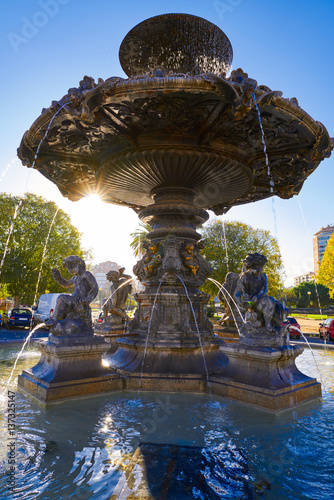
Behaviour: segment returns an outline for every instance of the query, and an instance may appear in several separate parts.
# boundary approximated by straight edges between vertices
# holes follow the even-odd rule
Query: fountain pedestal
[[[66,338],[61,338],[50,335],[50,340],[35,343],[41,352],[41,358],[37,365],[32,368],[23,371],[18,378],[18,386],[42,402],[50,402],[68,398],[79,397],[115,390],[123,389],[123,383],[119,375],[111,373],[110,369],[102,364],[101,356],[108,350],[109,346],[101,337],[92,336],[88,337]]]
[[[227,397],[275,412],[290,408],[307,401],[317,398],[321,396],[321,385],[316,379],[308,377],[299,371],[295,364],[295,358],[303,352],[303,348],[299,346],[268,347],[262,346],[249,346],[239,343],[220,346],[220,350],[228,357],[229,362],[222,374],[210,377],[212,393]]]

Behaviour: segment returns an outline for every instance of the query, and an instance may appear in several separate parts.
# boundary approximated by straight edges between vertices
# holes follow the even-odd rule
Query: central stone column
[[[196,192],[191,189],[175,187],[162,187],[151,192],[154,203],[138,213],[141,220],[151,225],[152,229],[147,237],[149,241],[144,255],[134,268],[134,272],[145,286],[145,290],[136,296],[138,305],[134,320],[129,324],[129,335],[119,338],[116,342],[119,347],[117,351],[109,360],[111,366],[119,372],[129,375],[128,382],[138,387],[138,382],[133,382],[131,375],[140,377],[140,386],[150,388],[154,376],[154,387],[157,387],[157,374],[162,382],[161,388],[165,388],[163,381],[169,374],[168,385],[172,384],[174,389],[181,384],[183,389],[187,378],[187,389],[192,390],[200,389],[199,382],[208,379],[210,373],[219,373],[227,362],[226,356],[218,350],[223,341],[213,334],[212,324],[207,317],[207,310],[208,295],[198,290],[211,273],[211,268],[200,252],[203,247],[196,227],[208,219],[208,213],[195,205]]]

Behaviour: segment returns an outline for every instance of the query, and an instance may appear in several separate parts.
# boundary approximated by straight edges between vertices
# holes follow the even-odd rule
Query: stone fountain
[[[19,150],[19,157],[26,166],[35,168],[56,185],[64,196],[74,201],[95,191],[107,202],[130,207],[137,212],[141,220],[151,225],[146,253],[133,270],[146,288],[138,296],[137,312],[126,333],[117,338],[117,352],[109,355],[102,386],[91,375],[91,393],[122,388],[165,391],[207,391],[277,411],[317,397],[321,394],[321,384],[297,371],[294,360],[303,350],[284,342],[280,327],[276,327],[274,338],[263,335],[257,341],[247,342],[247,332],[238,346],[226,345],[214,332],[206,313],[208,296],[199,290],[211,272],[210,266],[201,253],[203,243],[196,227],[208,219],[207,208],[218,215],[226,213],[231,207],[264,199],[275,195],[285,199],[299,193],[305,180],[331,151],[332,145],[326,129],[301,109],[296,98],[289,99],[250,78],[239,68],[226,77],[232,61],[232,47],[227,37],[218,27],[203,19],[185,14],[167,14],[148,19],[132,29],[123,40],[119,54],[121,64],[128,78],[114,77],[96,82],[86,75],[77,89],[72,87],[64,97],[47,108],[24,135]],[[19,379],[19,386],[38,397],[36,388],[44,382],[27,370]],[[261,116],[269,164],[265,161],[258,110]],[[86,395],[87,385],[82,384],[83,390],[76,388],[76,395]],[[53,399],[75,395],[69,391]],[[69,375],[66,383],[69,388],[73,381]],[[40,399],[48,399],[48,389]]]

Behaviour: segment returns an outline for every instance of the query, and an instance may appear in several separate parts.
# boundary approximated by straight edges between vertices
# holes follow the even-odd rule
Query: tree
[[[134,232],[129,235],[132,237],[132,243],[131,241],[130,246],[132,249],[135,257],[139,258],[143,256],[145,252],[145,244],[150,242],[147,238],[147,234],[151,231],[151,227],[149,224],[141,223],[140,222],[138,230],[137,228],[135,232]]]
[[[235,221],[223,221],[216,219],[203,226],[202,231],[202,236],[205,241],[205,245],[203,253],[212,266],[213,270],[212,278],[216,279],[218,282],[223,283],[227,272],[234,272],[238,274],[242,271],[243,264],[243,260],[248,253],[258,252],[263,254],[267,257],[268,261],[264,269],[268,278],[269,295],[277,296],[283,285],[283,276],[284,272],[281,255],[277,241],[268,231],[260,229],[256,229],[246,224]],[[204,285],[203,290],[212,295],[217,295],[218,287],[208,280]]]
[[[47,292],[62,292],[61,287],[52,279],[51,268],[56,267],[61,267],[64,257],[75,254],[86,258],[88,254],[82,248],[80,239],[81,235],[75,227],[71,225],[69,216],[62,210],[58,209],[55,203],[32,194],[26,194],[22,197],[15,197],[1,192],[0,197],[0,209],[2,216],[2,221],[0,233],[0,261],[3,260],[3,264],[0,270],[0,281],[7,285],[8,293],[15,298],[15,307],[21,303],[31,305],[35,297],[38,280],[38,295]],[[17,217],[13,218],[16,210]],[[49,238],[46,246],[48,234]],[[5,249],[7,243],[7,252]]]
[[[334,299],[334,232],[328,241],[325,251],[324,255],[320,264],[319,271],[317,278],[317,282],[328,287],[330,297]]]
[[[287,307],[287,308],[296,307],[297,307],[298,299],[297,294],[296,296],[295,288],[291,287],[292,288],[283,288],[280,292],[276,298],[281,302],[283,303],[284,302]]]
[[[295,287],[292,289],[292,293],[296,298],[296,307],[308,308],[309,306],[318,308],[320,303],[320,307],[328,306],[329,302],[329,291],[327,287],[321,284],[317,284],[317,285],[313,282],[304,282]],[[309,296],[308,292],[311,292]]]

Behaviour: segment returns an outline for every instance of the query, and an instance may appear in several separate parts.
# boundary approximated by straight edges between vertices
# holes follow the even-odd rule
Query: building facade
[[[109,292],[110,284],[105,275],[111,270],[118,270],[121,266],[114,262],[106,261],[93,266],[92,267],[91,271],[95,278],[98,284],[100,292],[101,297],[108,296]]]
[[[295,287],[304,282],[313,282],[315,278],[315,273],[311,271],[311,272],[304,274],[294,278],[294,285]]]
[[[328,226],[321,229],[321,230],[314,234],[313,241],[313,247],[314,267],[314,271],[316,274],[319,270],[319,266],[325,252],[326,247],[329,239],[334,231],[334,225],[328,225]]]

